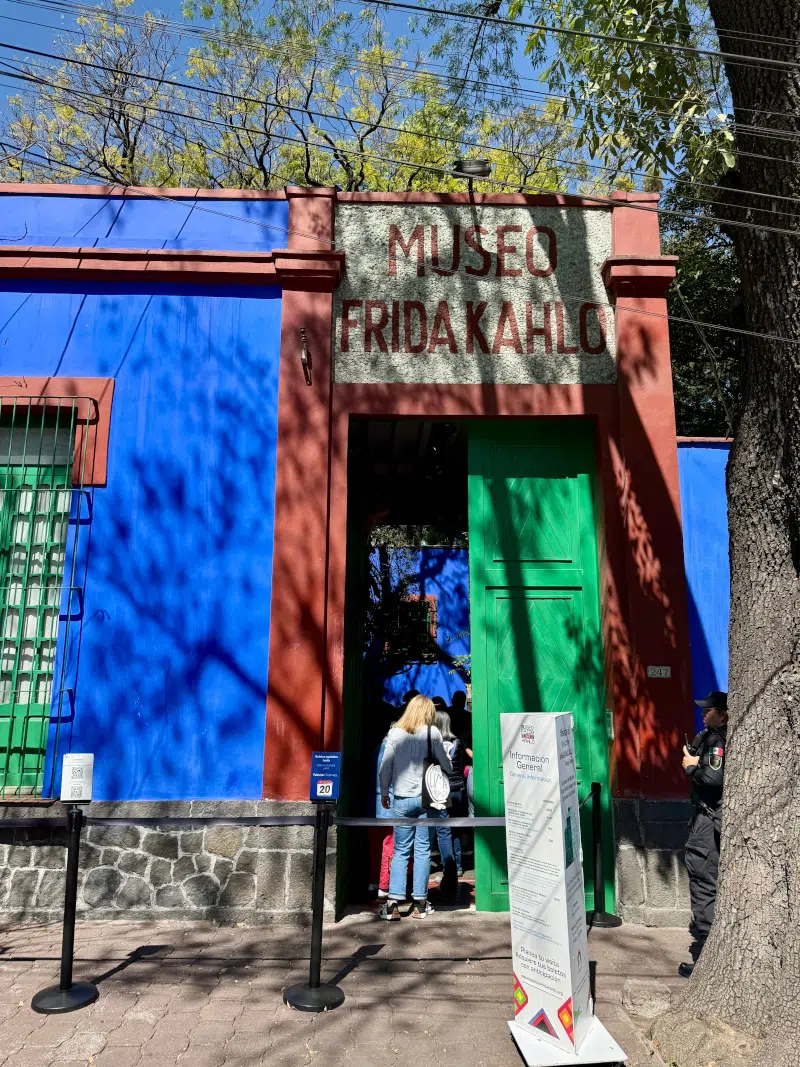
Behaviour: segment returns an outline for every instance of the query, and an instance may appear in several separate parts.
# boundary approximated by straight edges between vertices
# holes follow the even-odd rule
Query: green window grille
[[[47,402],[26,398],[0,397],[0,798],[39,796],[43,790],[46,751],[54,689],[54,673],[71,506],[75,487],[75,449],[77,433],[84,448],[88,435],[78,398],[47,398]]]

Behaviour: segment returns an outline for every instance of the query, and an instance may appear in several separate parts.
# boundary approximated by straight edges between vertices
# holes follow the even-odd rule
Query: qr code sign
[[[93,753],[69,753],[64,755],[62,765],[61,799],[65,801],[90,801],[92,797],[92,791],[94,760]]]

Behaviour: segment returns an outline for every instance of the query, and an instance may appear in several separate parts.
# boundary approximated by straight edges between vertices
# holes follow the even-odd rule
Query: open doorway
[[[588,794],[592,780],[603,783],[606,901],[614,901],[614,863],[603,652],[600,617],[599,503],[596,490],[595,425],[591,419],[555,418],[433,420],[351,417],[349,428],[347,574],[345,633],[343,812],[348,815],[377,815],[376,756],[383,735],[400,712],[406,692],[414,689],[452,705],[460,692],[468,696],[467,712],[455,727],[471,740],[476,815],[503,815],[504,807],[501,713],[572,713],[580,799]],[[488,830],[475,834],[474,851],[464,856],[465,886],[459,900],[483,910],[503,910],[509,905],[504,832]],[[366,900],[375,867],[364,831],[342,832],[339,843],[339,908]],[[587,807],[582,813],[585,885],[593,884]],[[587,911],[594,905],[588,888]]]
[[[438,699],[449,708],[459,738],[470,748],[470,655],[467,456],[468,443],[466,422],[354,418],[350,422],[348,462],[348,519],[344,757],[342,808],[349,815],[376,815],[379,803],[376,780],[377,753],[390,724],[398,719],[410,690]],[[339,849],[339,905],[358,904],[373,898],[377,878],[376,835],[353,831],[341,837]],[[463,874],[455,904],[467,907],[474,899],[474,867],[471,834],[461,836]],[[441,866],[434,842],[431,891],[435,905]]]

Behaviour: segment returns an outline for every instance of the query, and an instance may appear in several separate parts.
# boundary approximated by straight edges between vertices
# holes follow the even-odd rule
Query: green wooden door
[[[613,859],[599,603],[593,428],[589,422],[544,419],[470,423],[469,441],[470,609],[476,814],[501,815],[504,809],[500,712],[569,712],[573,715],[579,796],[583,801],[594,779],[604,784],[606,842],[609,849],[607,905],[613,901]],[[485,831],[476,835],[476,904],[480,910],[504,910],[509,906],[504,831]],[[582,833],[588,908],[593,905],[589,805],[582,809]]]

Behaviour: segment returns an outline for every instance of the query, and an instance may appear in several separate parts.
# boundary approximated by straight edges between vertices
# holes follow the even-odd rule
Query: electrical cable
[[[722,35],[754,43],[761,42],[768,44],[780,45],[781,47],[797,49],[799,43],[797,39],[786,36],[767,34],[760,34],[749,31],[717,27],[713,22],[699,23],[684,22],[676,21],[670,25],[680,29],[707,34]],[[52,7],[66,9],[84,6],[67,0],[48,0]],[[534,3],[529,3],[530,8],[543,14],[558,14],[559,12],[551,6]],[[652,23],[659,29],[665,29],[664,23],[656,21]],[[25,0],[7,0],[7,2],[25,2]],[[27,0],[31,6],[35,6],[34,0]],[[89,8],[95,12],[104,9],[94,8]],[[115,17],[120,13],[108,11]],[[128,17],[142,17],[130,15],[124,13]],[[451,14],[459,15],[458,11]],[[40,0],[41,4],[47,0]]]
[[[771,138],[777,141],[791,139],[793,135],[784,131],[777,131],[771,127],[755,127],[751,125],[734,122],[728,124],[728,128],[742,131],[742,136],[749,134]],[[239,42],[241,35],[224,34],[220,31],[210,31],[202,29],[193,34],[190,29],[188,33],[180,25],[163,20],[152,20],[154,24],[168,27],[179,36],[185,33],[189,36],[199,36],[203,39],[207,39],[213,33],[215,40],[220,37],[233,39]],[[7,2],[23,3],[32,6],[42,6],[49,3],[72,10],[78,9],[90,12],[97,10],[76,3],[63,3],[58,0],[41,0],[38,4],[33,0],[7,0]],[[651,177],[643,172],[633,171],[624,165],[606,168],[609,173],[624,173],[639,177]],[[770,157],[763,154],[752,153],[740,148],[737,152],[740,156],[765,160],[772,159],[783,162],[788,162],[778,157]],[[146,20],[140,16],[126,15],[122,13],[114,13],[114,19],[140,20],[143,24]],[[775,197],[752,190],[739,190],[740,195],[766,196],[770,199],[775,199]],[[688,187],[689,183],[674,176],[664,176],[663,181],[668,184],[680,182]],[[426,76],[459,81],[453,76],[446,76],[426,72]],[[613,109],[620,113],[641,114],[634,109],[622,110],[615,104]],[[542,93],[538,95],[564,101],[564,97],[558,97],[554,94]],[[251,35],[246,35],[247,39],[259,41],[262,47],[265,39],[255,37]],[[593,169],[598,169],[603,165],[588,163],[584,164]],[[574,130],[580,130],[581,127],[570,121],[570,127]],[[670,118],[672,112],[656,112]],[[524,89],[523,93],[535,95],[535,91]],[[714,125],[710,118],[706,118],[709,125]],[[407,76],[407,71],[401,67],[403,74]],[[65,62],[70,61],[65,57],[60,57]],[[387,65],[387,69],[391,69],[391,65]],[[363,67],[369,65],[357,64]],[[406,96],[405,99],[414,99]],[[477,85],[477,81],[472,84]]]
[[[144,191],[137,187],[127,186],[123,182],[115,181],[111,187],[134,188],[138,197],[152,198],[171,203],[177,203],[191,211],[200,211],[238,222],[297,236],[334,248],[334,242],[323,239],[316,235],[274,224],[210,208],[200,204],[195,197],[187,196],[183,190],[174,196],[156,193],[149,189]],[[63,167],[87,177],[101,181],[105,186],[109,187],[109,180],[107,175],[60,160],[53,161],[30,153],[29,147],[22,147],[8,159],[28,152],[38,162],[55,171]],[[0,146],[9,147],[7,142],[0,140]],[[26,184],[20,181],[20,189]]]
[[[663,50],[675,54],[693,55],[722,61],[729,65],[773,69],[800,70],[800,63],[756,56],[745,53],[732,53],[611,34],[605,34],[593,31],[550,26],[543,23],[527,23],[491,15],[463,12],[456,12],[403,2],[403,0],[369,0],[370,3],[393,9],[433,15],[446,18],[479,21],[573,38],[580,38],[615,44],[624,44],[647,49]],[[337,0],[349,4],[360,4],[362,0]]]
[[[295,143],[345,156],[357,156],[363,159],[390,164],[397,167],[414,169],[441,174],[449,173],[444,167],[390,157],[342,146],[315,142],[272,132],[268,134],[263,130],[242,125],[232,128],[229,124],[208,118],[140,102],[134,102],[127,105],[221,128],[227,132],[240,131],[265,136],[288,143]],[[716,216],[706,216],[704,221],[723,225],[797,237],[800,231],[737,219],[722,219]],[[489,177],[481,181],[515,192],[528,192],[552,194],[556,191],[527,183],[515,183]],[[650,208],[642,204],[628,203],[630,209],[685,219],[697,223],[697,218],[684,212],[658,207]],[[56,89],[61,87],[34,76],[7,73],[7,76],[37,83],[47,84]],[[582,195],[582,199],[608,206],[614,202],[607,197],[600,197],[589,194],[567,194],[563,195]],[[71,89],[72,94],[97,99],[109,99],[108,94],[95,94],[82,90]],[[720,206],[728,206],[738,210],[768,210],[764,209],[742,209],[740,205],[718,202]],[[99,65],[80,61],[84,65],[106,69]],[[128,75],[133,72],[116,71]],[[794,213],[781,212],[794,217]],[[9,47],[0,42],[0,47]]]
[[[800,345],[800,339],[794,339],[774,334],[768,334],[741,328],[729,327],[700,320],[665,314],[627,306],[619,307],[619,302],[626,298],[620,297],[617,302],[616,309],[632,314],[688,324],[750,338],[785,344]],[[231,219],[238,222],[242,221],[291,233],[298,233],[285,227],[275,226],[201,206],[194,198],[186,209],[202,211]],[[37,160],[50,169],[56,171],[63,167],[90,178],[104,180],[104,176],[84,168],[61,161],[52,161],[37,155]],[[182,206],[187,197],[161,195],[148,188],[148,190],[137,190],[137,197],[156,199],[170,203],[179,202]],[[0,146],[18,148],[0,140]],[[573,295],[572,300],[583,299]],[[312,238],[321,243],[326,243],[317,238]],[[615,305],[605,305],[611,308]],[[312,235],[300,234],[307,237]]]
[[[673,284],[686,314],[693,325],[710,359],[720,401],[723,407],[729,436],[734,437],[732,415],[723,390],[717,362],[717,354],[709,342],[701,326],[696,320],[676,278]]]
[[[188,90],[193,93],[204,92],[227,100],[264,105],[265,100],[216,89],[206,86],[201,88],[190,83],[153,76],[76,58],[64,58],[51,53],[29,48],[28,52],[44,58],[59,60],[86,68],[101,70],[106,73],[117,74],[155,83],[160,86],[167,85]],[[447,142],[473,149],[489,151],[508,151],[498,146],[486,145],[444,135],[440,137],[382,123],[378,123],[376,128],[437,143]],[[318,111],[314,109],[285,104],[273,98],[272,103],[277,107],[286,112],[298,111],[302,114],[337,122],[343,122],[365,126],[375,126],[373,122]],[[557,157],[545,155],[535,155],[529,156],[519,153],[519,158],[553,163],[559,166],[577,169],[584,167],[616,174],[617,169],[584,161],[572,161]],[[709,203],[722,207],[728,207],[738,210],[758,211],[795,217],[795,213],[754,206],[747,207],[716,199],[707,201],[695,196],[697,203]],[[778,199],[792,203],[800,203],[799,199],[758,191],[736,190],[742,195],[752,194],[774,201]],[[44,79],[37,79],[40,83],[63,92],[80,93],[97,98],[103,98],[102,94],[90,94],[85,91],[72,88],[66,89]],[[152,105],[123,101],[130,106],[147,107],[154,110],[160,110],[166,114],[170,114],[169,109],[157,109]],[[7,61],[0,61],[7,67],[17,70],[16,74],[10,72],[9,76],[25,78],[21,72]],[[182,113],[176,113],[178,117],[207,122],[213,121]],[[247,132],[257,133],[261,136],[265,133],[249,127],[235,127]],[[0,48],[13,52],[16,47],[0,41]],[[647,176],[640,172],[631,172],[622,167],[622,173],[635,173],[640,176]],[[690,183],[704,185],[710,188],[719,188],[706,183]],[[685,184],[680,179],[673,180]],[[657,209],[663,212],[668,209]]]
[[[158,17],[151,18],[120,11],[109,12],[110,19],[138,25],[148,24],[159,26],[179,36],[192,37],[207,41],[232,42],[240,46],[248,41],[260,47],[271,44],[268,37],[250,33],[228,32],[214,28],[189,26]],[[4,0],[8,3],[49,10],[60,9],[88,14],[91,18],[107,12],[103,9],[87,6],[71,0]],[[526,94],[565,102],[567,98],[543,90],[521,89],[509,83],[488,82],[473,80],[472,84],[504,91],[512,90]],[[324,53],[353,60],[347,53],[328,47],[304,48],[297,45],[293,52],[311,54]],[[792,112],[781,112],[767,111],[763,108],[750,108],[737,105],[737,110],[793,119],[797,116]],[[457,75],[440,73],[423,66],[422,72],[433,79],[458,83],[463,79]],[[646,96],[642,98],[665,104],[679,104],[683,102],[682,98]],[[538,78],[516,74],[518,79],[539,84]],[[621,109],[614,104],[614,110],[634,115],[641,113],[635,109]],[[376,69],[363,60],[357,60],[355,64],[363,69]],[[65,27],[49,27],[63,32],[74,33],[81,32]],[[665,116],[671,116],[671,111],[657,112]],[[385,69],[393,69],[389,64]]]
[[[755,127],[751,125],[734,122],[729,124],[728,128],[742,130],[742,136],[749,134],[773,138],[778,141],[783,141],[795,138],[791,132],[775,130],[771,127]],[[743,157],[753,158],[767,161],[770,160],[787,163],[794,162],[781,157],[770,156],[760,153],[753,153],[739,148],[737,154]],[[61,3],[56,0],[40,0],[40,4],[49,2],[71,9],[77,8],[91,12],[95,10],[76,3],[69,4]],[[610,173],[626,173],[641,177],[651,177],[640,172],[634,172],[623,165],[619,167],[607,168]],[[172,32],[176,32],[179,36],[184,32],[182,28],[173,23],[169,23],[163,20],[153,20],[155,24],[166,25],[173,28]],[[673,176],[665,176],[662,180],[668,183],[675,182],[682,182],[686,185],[690,184]],[[614,110],[634,115],[642,113],[634,109],[623,111],[615,104]],[[429,74],[428,76],[458,81],[458,77]],[[8,0],[8,2],[27,3],[34,7],[34,0]],[[120,15],[116,13],[115,18],[141,19],[141,16],[132,16]],[[602,165],[587,163],[585,164],[593,169],[597,169]],[[55,57],[64,62],[72,62],[69,57]],[[563,97],[558,97],[553,94],[543,94],[546,97],[551,96],[555,99],[565,100]],[[222,34],[222,36],[238,40],[238,36]],[[570,127],[577,130],[582,128],[571,122]],[[750,190],[750,195],[765,195],[756,191]],[[672,112],[657,112],[668,117]],[[263,45],[265,39],[255,38]],[[209,31],[202,30],[202,34],[208,35]],[[740,194],[744,195],[748,191],[740,190]],[[533,90],[522,90],[527,93],[533,93]],[[709,124],[713,125],[710,119],[705,119]],[[245,35],[250,39],[254,39],[252,35]],[[770,194],[766,194],[771,199],[775,199]],[[212,31],[217,35],[221,31]],[[407,70],[402,72],[407,75]]]

